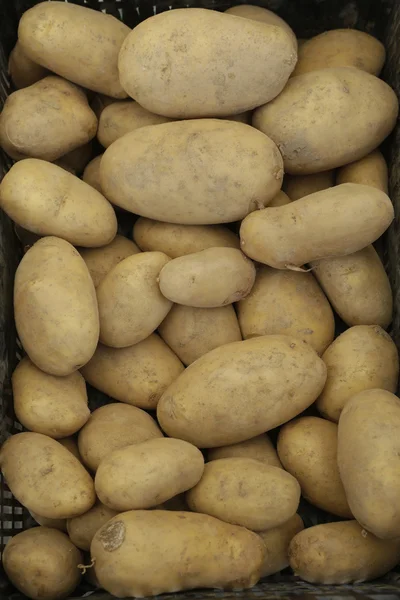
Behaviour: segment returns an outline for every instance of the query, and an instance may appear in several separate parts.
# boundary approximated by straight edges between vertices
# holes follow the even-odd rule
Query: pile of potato
[[[195,588],[242,589],[289,566],[307,582],[334,584],[359,582],[383,575],[400,561],[400,403],[396,396],[399,367],[398,351],[386,330],[392,319],[392,294],[386,272],[373,245],[394,220],[385,160],[378,148],[397,123],[398,101],[392,89],[378,77],[385,61],[385,47],[369,34],[349,29],[325,32],[299,45],[291,28],[271,11],[255,6],[236,6],[223,13],[202,9],[174,9],[150,18],[131,30],[112,16],[73,4],[53,1],[40,3],[23,14],[9,68],[15,87],[0,115],[0,145],[16,162],[0,184],[0,207],[12,218],[26,251],[16,271],[14,297],[16,328],[25,354],[12,376],[15,414],[26,431],[10,437],[0,449],[0,468],[12,493],[40,525],[14,536],[3,551],[3,566],[12,583],[31,599],[56,600],[71,594],[85,573],[93,584],[118,597],[141,597]],[[300,497],[327,513],[326,522],[306,529],[298,513]],[[109,397],[109,403],[89,412],[86,382]],[[136,216],[131,239],[120,234],[128,212]]]

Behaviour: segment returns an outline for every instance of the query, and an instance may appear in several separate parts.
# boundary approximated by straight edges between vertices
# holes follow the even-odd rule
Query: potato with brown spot
[[[111,269],[127,257],[141,252],[134,242],[120,235],[116,235],[113,241],[108,245],[98,248],[88,248],[80,249],[79,252],[86,264],[91,275],[96,288]]]
[[[266,555],[264,559],[261,576],[264,577],[275,574],[289,566],[289,555],[288,557],[289,544],[295,535],[304,529],[303,521],[299,515],[295,514],[285,523],[276,527],[263,531],[257,532],[262,539],[266,548]]]
[[[344,183],[355,183],[367,185],[377,188],[388,194],[388,170],[386,162],[382,154],[379,150],[375,150],[363,158],[342,167],[337,171],[336,180],[337,185]]]
[[[107,523],[111,519],[119,513],[98,501],[96,503],[90,510],[83,514],[74,518],[67,520],[67,529],[69,537],[75,546],[85,551],[89,551],[92,540],[97,531]]]
[[[294,201],[309,195],[329,188],[335,186],[335,172],[331,170],[330,170],[308,175],[290,175],[286,174],[283,183],[283,188],[291,201]],[[362,182],[354,182],[357,183],[364,183]]]
[[[33,85],[45,77],[49,74],[48,70],[30,59],[23,50],[18,40],[10,54],[8,65],[8,71],[12,81],[16,89],[21,89]]]
[[[245,441],[234,444],[211,449],[208,452],[208,460],[212,461],[223,458],[239,457],[240,458],[249,458],[258,460],[266,465],[282,468],[282,465],[275,449],[267,434],[262,434],[260,435]]]

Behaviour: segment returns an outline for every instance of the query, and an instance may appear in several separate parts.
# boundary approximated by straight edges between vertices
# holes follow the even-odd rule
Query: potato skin
[[[60,519],[69,518],[82,514],[91,508],[95,501],[95,495],[93,481],[88,473],[77,459],[65,448],[55,440],[39,433],[27,432],[14,435],[3,444],[0,453],[0,463],[2,472],[12,493],[23,506],[41,516],[52,519]]]
[[[317,584],[339,584],[358,583],[376,578],[385,574],[389,571],[398,563],[400,556],[400,540],[381,540],[365,530],[355,521],[346,521],[321,524],[304,530],[296,535],[292,540],[289,547],[290,565],[296,574],[306,581]]]
[[[278,426],[294,417],[311,405],[321,392],[326,379],[326,368],[323,362],[307,343],[289,336],[265,336],[222,346],[213,350],[200,358],[186,369],[170,386],[160,399],[157,409],[157,415],[161,427],[169,436],[184,439],[201,448],[211,448],[232,444],[249,439]]]
[[[36,522],[39,525],[59,530],[60,531],[67,532],[66,524],[68,520],[64,519],[50,519],[42,517],[31,511],[29,511],[31,516]]]
[[[283,191],[279,191],[277,195],[269,202],[268,206],[272,207],[276,207],[283,206],[288,204],[292,201],[291,200],[288,195],[284,192]]]
[[[262,540],[255,534],[243,528],[224,523],[210,516],[179,511],[175,512],[158,510],[140,511],[121,513],[96,533],[91,546],[91,555],[96,557],[95,571],[102,588],[117,597],[142,597],[195,588],[214,588],[234,590],[241,590],[255,585],[258,581],[265,550]],[[182,562],[183,552],[186,558]]]
[[[140,128],[122,137],[106,150],[100,165],[101,186],[106,197],[114,204],[138,215],[157,220],[188,225],[201,225],[227,223],[241,219],[251,211],[267,205],[280,189],[283,176],[283,160],[275,144],[267,137],[248,125],[234,121],[211,119],[196,119]]]
[[[89,143],[84,144],[65,154],[58,159],[55,163],[56,164],[76,175],[80,176],[83,172],[92,157],[93,147],[91,142],[87,142]]]
[[[24,256],[17,269],[14,284],[14,308],[16,327],[23,347],[31,360],[39,369],[51,375],[69,376],[89,361],[95,351],[99,335],[99,321],[95,291],[90,275],[84,262],[77,251],[66,241],[53,237],[46,237],[38,241]],[[67,335],[68,344],[64,343]]]
[[[213,461],[218,459],[236,457],[253,459],[258,460],[266,465],[282,468],[282,465],[275,449],[267,434],[263,434],[236,444],[210,449],[207,454],[208,456],[208,461]]]
[[[304,174],[315,173],[339,167],[361,158],[379,146],[392,130],[396,121],[398,112],[398,101],[394,92],[387,84],[372,75],[352,67],[338,67],[311,72],[292,78],[278,98],[256,110],[253,115],[253,125],[274,140],[283,155],[285,171],[290,174]],[[298,123],[302,123],[302,132],[299,138]],[[346,123],[346,127],[337,127],[338,121]],[[365,122],[371,122],[372,127],[364,127]]]
[[[367,185],[377,188],[388,194],[388,170],[386,162],[382,154],[379,150],[375,150],[363,158],[342,167],[337,171],[336,178],[336,184],[349,183],[355,183]]]
[[[90,161],[85,168],[82,179],[86,183],[95,189],[102,194],[102,191],[100,179],[100,166],[101,160],[103,155],[99,155]]]
[[[90,248],[80,249],[79,252],[85,262],[92,277],[95,288],[97,288],[100,282],[109,271],[120,262],[129,256],[140,253],[140,251],[134,242],[120,235],[116,235],[113,241],[108,245],[98,248]]]
[[[368,389],[381,389],[396,393],[399,371],[399,358],[396,346],[389,335],[380,326],[372,325],[370,326],[355,326],[348,329],[338,337],[326,351],[322,357],[327,367],[327,380],[324,388],[316,403],[316,407],[323,417],[337,422],[344,407],[349,399],[356,394]]]
[[[307,175],[285,175],[283,185],[283,189],[292,202],[319,191],[327,189],[335,185],[335,174],[334,170],[329,170],[313,174]],[[354,183],[365,183],[358,181]],[[337,183],[346,183],[342,182],[336,182]]]
[[[77,442],[77,438],[75,437],[69,436],[69,437],[58,439],[57,441],[62,445],[70,452],[83,464],[82,459],[79,453],[78,443]]]
[[[369,186],[348,183],[312,194],[288,205],[276,208],[269,208],[252,213],[245,218],[240,227],[241,248],[249,257],[278,269],[300,267],[306,263],[324,258],[347,255],[360,250],[377,239],[389,227],[394,215],[393,206],[388,196],[381,191]]]
[[[67,529],[69,537],[75,546],[85,551],[89,551],[92,540],[96,532],[112,518],[118,514],[118,512],[106,506],[99,501],[96,501],[96,504],[87,512],[77,517],[67,520]]]
[[[287,23],[283,19],[273,12],[263,7],[254,5],[244,4],[230,7],[225,13],[228,14],[253,20],[280,27],[285,30],[285,31],[291,38],[296,49],[297,47],[297,40],[293,31]]]
[[[45,77],[49,74],[48,70],[31,60],[25,53],[22,48],[18,40],[10,54],[8,65],[9,74],[16,89],[20,89],[25,88],[34,84]]]
[[[398,398],[386,390],[370,389],[357,394],[348,401],[341,414],[339,422],[338,447],[338,466],[349,504],[354,516],[361,525],[378,537],[384,539],[392,539],[400,536],[400,511],[398,501],[400,490],[400,474],[399,463],[400,449],[398,433],[400,425],[400,406]]]
[[[263,541],[267,551],[264,561],[261,573],[261,577],[266,577],[282,570],[289,566],[289,559],[288,554],[289,544],[295,535],[304,529],[303,521],[299,515],[295,513],[286,523],[262,532],[257,532]]]
[[[81,578],[81,573],[77,565],[83,562],[83,557],[80,551],[72,544],[67,535],[57,530],[46,527],[36,527],[17,534],[8,542],[4,550],[2,558],[5,572],[12,583],[20,592],[34,600],[61,600],[73,593]]]

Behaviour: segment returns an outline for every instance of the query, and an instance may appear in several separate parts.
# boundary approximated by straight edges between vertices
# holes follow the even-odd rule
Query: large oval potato
[[[159,282],[161,293],[170,300],[178,304],[200,308],[211,308],[229,305],[247,296],[253,287],[256,275],[254,264],[240,250],[233,248],[210,248],[200,252],[191,254],[174,259],[167,263],[161,270],[159,277]]]
[[[79,461],[65,448],[55,440],[42,434],[30,432],[25,432],[14,435],[3,444],[0,453],[0,464],[2,473],[12,493],[23,506],[41,516],[52,519],[59,519],[70,518],[82,514],[91,508],[95,501],[95,495],[93,481],[89,474]]]
[[[79,516],[67,520],[67,530],[70,538],[74,545],[83,550],[89,551],[91,543],[96,532],[108,522],[108,521],[119,513],[98,501],[97,501],[95,505],[87,512]]]
[[[352,67],[339,67],[311,72],[292,78],[278,98],[256,110],[253,116],[253,125],[274,140],[283,155],[285,171],[291,174],[301,174],[314,173],[342,166],[363,157],[380,145],[393,129],[398,115],[398,101],[395,93],[386,83],[372,75]],[[366,128],[365,122],[372,124]],[[299,123],[301,123],[301,135],[299,131]]]
[[[281,428],[278,439],[278,455],[285,469],[295,477],[301,486],[302,496],[312,504],[330,513],[347,518],[351,518],[352,514],[348,504],[337,466],[337,446],[338,428],[336,424],[317,417],[305,416],[288,423]]]
[[[206,464],[202,478],[186,495],[187,502],[191,510],[210,515],[230,523],[243,526],[251,530],[260,531],[281,525],[290,519],[297,511],[300,498],[300,487],[296,479],[282,469],[264,464],[257,460],[249,458],[230,457],[211,461]]]
[[[400,540],[381,540],[365,530],[355,521],[344,521],[317,525],[300,532],[292,540],[289,546],[289,555],[290,565],[296,575],[300,576],[303,580],[317,584],[341,584],[358,583],[379,577],[387,573],[400,561]]]
[[[148,410],[155,410],[160,397],[173,381],[183,372],[184,368],[179,359],[159,336],[155,334],[151,335],[135,345],[124,348],[112,348],[99,344],[92,358],[81,371],[88,383],[109,396],[122,402]]]
[[[375,150],[363,158],[342,167],[337,171],[336,180],[337,185],[344,183],[355,183],[367,185],[377,188],[388,194],[388,170],[386,162],[382,154],[379,150]]]
[[[255,283],[249,295],[237,304],[238,317],[240,326],[244,339],[259,336],[273,334],[282,334],[298,337],[308,342],[319,354],[323,353],[329,344],[333,341],[335,325],[333,312],[326,297],[311,273],[277,270],[265,266],[258,269]]]
[[[135,27],[123,44],[119,57],[119,69],[121,84],[128,94],[149,111],[168,117],[186,119],[191,118],[234,115],[254,108],[275,98],[282,90],[295,66],[297,58],[297,48],[292,38],[282,27],[258,22],[200,8],[167,11],[147,19]]]
[[[100,178],[100,166],[101,160],[103,155],[99,155],[90,161],[85,168],[84,172],[82,177],[83,181],[95,189],[99,192],[102,193]]]
[[[53,237],[46,237],[41,239],[25,254],[16,271],[14,287],[14,309],[16,326],[22,345],[32,362],[40,369],[51,375],[67,376],[80,368],[90,360],[97,346],[99,335],[99,318],[94,286],[87,267],[77,251],[66,241]]]
[[[162,428],[169,436],[184,439],[199,447],[210,448],[232,444],[249,439],[276,427],[296,416],[312,404],[321,392],[326,380],[326,367],[315,351],[305,342],[289,336],[263,336],[240,342],[236,342],[219,347],[201,357],[186,369],[171,385],[161,398],[157,408],[157,417]]]
[[[292,29],[283,19],[273,12],[263,7],[249,4],[243,4],[230,7],[225,13],[228,14],[253,20],[280,27],[291,37],[294,45],[297,49],[297,39]]]
[[[64,533],[47,527],[36,527],[17,534],[7,543],[2,556],[2,562],[6,573],[11,582],[22,594],[34,600],[61,600],[68,597],[73,593],[81,578],[81,572],[77,566],[83,562],[83,556]]]
[[[234,444],[211,449],[208,452],[208,460],[213,461],[218,459],[236,457],[253,459],[258,460],[267,465],[282,468],[282,465],[279,459],[276,451],[272,443],[267,434],[262,434],[260,435],[245,441]]]
[[[277,269],[296,268],[310,262],[324,258],[347,255],[362,249],[376,240],[389,226],[394,217],[393,206],[388,196],[383,192],[369,186],[348,183],[315,193],[284,206],[256,211],[245,218],[240,228],[241,248],[250,257]]]
[[[265,531],[257,532],[263,541],[266,548],[266,554],[261,572],[261,577],[266,577],[279,572],[289,566],[289,544],[295,535],[304,529],[304,525],[303,521],[299,515],[295,513],[287,522],[283,524]]]
[[[138,510],[122,513],[114,518],[96,533],[91,546],[91,555],[96,558],[95,571],[101,586],[116,597],[143,597],[197,588],[215,588],[237,590],[251,587],[257,583],[266,549],[258,535],[241,527],[224,523],[210,516],[188,512],[155,510],[151,511]]]
[[[38,159],[25,159],[13,165],[0,184],[0,206],[17,224],[34,233],[44,236],[56,236],[64,239],[75,245],[87,247],[104,246],[113,240],[117,231],[117,223],[115,213],[111,205],[101,194],[72,174],[57,165]]]
[[[10,54],[8,65],[8,71],[11,79],[16,89],[21,89],[33,85],[45,77],[49,74],[48,70],[30,59],[23,50],[18,40]]]
[[[341,477],[352,513],[361,526],[383,539],[400,537],[400,508],[398,500],[400,492],[400,445],[398,433],[400,426],[400,403],[398,398],[386,390],[370,389],[357,394],[348,401],[341,414],[339,422],[338,445],[338,464]]]
[[[140,253],[140,251],[134,242],[120,235],[116,235],[113,241],[108,245],[98,248],[87,248],[79,250],[80,254],[84,260],[92,277],[96,289],[104,277],[114,266],[129,256]]]
[[[118,19],[110,15],[75,4],[60,2],[41,2],[24,13],[19,23],[18,38],[23,50],[30,59],[69,80],[91,90],[117,98],[126,98],[127,95],[120,84],[117,65],[119,52],[124,40],[131,30]]]
[[[170,260],[168,256],[160,252],[145,252],[128,257],[116,265],[102,280],[97,289],[97,295],[100,323],[100,341],[106,345],[117,348],[127,347],[145,340],[158,326],[166,316],[172,307],[172,302],[161,294],[158,282],[160,271]]]
[[[332,170],[328,170],[313,174],[305,175],[285,175],[283,183],[283,188],[285,192],[289,197],[291,201],[294,201],[319,191],[325,190],[335,185],[335,172]],[[268,205],[272,207],[272,203]],[[364,183],[362,182],[354,182],[357,183]]]
[[[399,369],[399,358],[396,346],[389,335],[380,327],[376,325],[369,326],[353,326],[340,335],[325,352],[322,358],[327,367],[327,380],[324,388],[316,403],[316,407],[322,416],[333,421],[338,421],[341,413],[348,400],[356,394],[365,390],[378,388],[395,393],[397,388]]]
[[[239,220],[253,210],[264,207],[280,191],[283,175],[283,160],[275,144],[266,136],[248,125],[227,120],[207,119],[197,119],[145,127],[127,134],[112,144],[104,153],[100,166],[101,185],[105,195],[112,203],[138,215],[172,223],[199,225],[225,223]]]

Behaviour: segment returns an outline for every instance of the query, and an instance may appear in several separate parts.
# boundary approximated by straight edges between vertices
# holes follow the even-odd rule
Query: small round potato
[[[16,89],[21,89],[33,85],[45,77],[49,74],[48,70],[30,59],[23,50],[18,40],[9,57],[8,69],[11,79]]]
[[[335,172],[331,170],[330,170],[308,175],[285,175],[283,184],[283,188],[291,201],[294,201],[319,191],[327,189],[335,185]],[[354,182],[358,184],[363,182]],[[268,205],[272,207],[272,203]]]
[[[303,521],[299,515],[295,514],[285,523],[276,527],[264,531],[258,532],[264,543],[267,550],[261,573],[261,577],[266,577],[275,574],[289,566],[289,555],[288,557],[289,544],[295,535],[304,529]]]
[[[134,242],[118,234],[111,243],[106,246],[98,248],[88,248],[79,250],[80,254],[84,260],[92,277],[96,289],[104,277],[116,265],[129,256],[140,253],[140,251]]]
[[[386,162],[382,154],[379,150],[375,150],[360,160],[351,163],[338,169],[336,177],[336,184],[349,183],[355,183],[367,185],[377,188],[388,194],[388,170]]]
[[[225,13],[228,14],[253,20],[280,27],[286,31],[292,39],[294,46],[297,47],[297,40],[293,31],[287,23],[283,19],[273,12],[263,7],[249,4],[231,6]]]
[[[208,450],[208,460],[213,461],[218,459],[235,457],[244,458],[249,458],[258,460],[267,465],[282,468],[282,465],[275,449],[267,434],[262,434],[260,435],[245,441],[234,444]]]
[[[100,178],[100,166],[101,160],[103,155],[99,155],[90,161],[87,165],[83,173],[82,179],[86,183],[95,189],[99,192],[102,193]]]
[[[89,551],[92,540],[97,531],[111,519],[119,513],[98,501],[97,501],[95,505],[88,511],[80,516],[67,520],[67,529],[69,537],[75,546],[85,551]]]

